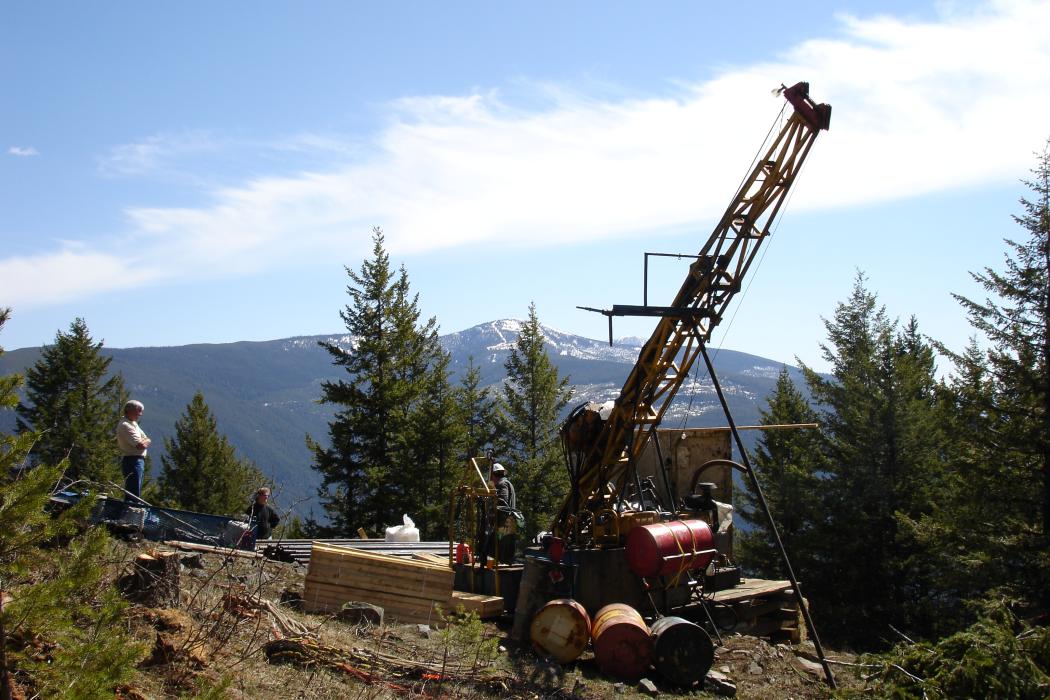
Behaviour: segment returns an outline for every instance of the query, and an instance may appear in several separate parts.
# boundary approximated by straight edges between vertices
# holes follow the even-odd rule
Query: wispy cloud
[[[8,150],[8,154],[20,157],[31,157],[38,156],[39,154],[38,150],[33,147],[11,146]]]
[[[675,94],[640,98],[589,98],[570,89],[537,87],[539,107],[503,104],[495,91],[463,96],[407,97],[391,105],[387,125],[365,143],[329,136],[298,136],[283,146],[288,151],[313,153],[310,167],[245,180],[209,191],[209,204],[198,208],[129,207],[130,237],[112,245],[139,251],[143,262],[165,261],[156,268],[119,255],[127,267],[115,266],[116,254],[70,250],[0,263],[0,281],[20,271],[29,279],[55,279],[61,271],[77,277],[69,256],[84,256],[80,270],[98,263],[108,274],[89,273],[59,286],[73,295],[124,283],[265,269],[339,248],[346,259],[367,251],[370,225],[382,224],[392,253],[405,254],[490,240],[535,246],[639,235],[665,228],[696,224],[718,216],[781,105],[769,92],[783,82],[808,79],[816,99],[834,104],[831,130],[811,159],[805,181],[791,203],[794,208],[840,207],[988,183],[1011,182],[1024,175],[1048,135],[1045,117],[1050,113],[1050,3],[1000,0],[967,12],[946,9],[936,22],[918,22],[891,17],[843,16],[835,36],[814,39],[788,49],[774,62],[730,68],[710,81],[691,84],[678,81]],[[156,137],[114,150],[102,163],[104,172],[127,175],[148,172],[186,152],[219,146],[204,135]]]
[[[122,177],[139,176],[174,167],[188,159],[221,150],[223,145],[207,132],[194,131],[175,134],[160,134],[151,136],[132,143],[119,145],[98,160],[98,169],[102,175],[112,177]]]

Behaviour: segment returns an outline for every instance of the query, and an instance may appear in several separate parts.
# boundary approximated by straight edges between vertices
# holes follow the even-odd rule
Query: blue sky
[[[967,273],[1003,263],[1004,237],[1023,236],[1012,220],[1029,170],[1050,136],[1050,2],[625,3],[65,2],[11,0],[0,7],[0,241],[0,305],[14,308],[0,341],[6,349],[47,344],[78,315],[108,347],[258,340],[340,331],[348,267],[356,269],[371,252],[371,227],[383,227],[392,261],[406,267],[424,312],[449,333],[497,318],[523,318],[533,300],[545,325],[599,339],[607,336],[606,318],[575,309],[641,303],[643,252],[695,253],[724,209],[781,106],[772,89],[807,79],[814,99],[833,104],[832,129],[818,140],[773,238],[714,338],[714,345],[821,367],[822,322],[848,294],[859,269],[893,317],[917,316],[922,331],[957,348],[972,334],[950,292],[983,298]],[[683,263],[667,261],[651,272],[650,303],[669,303],[684,277]],[[616,319],[615,335],[649,336],[652,319]]]

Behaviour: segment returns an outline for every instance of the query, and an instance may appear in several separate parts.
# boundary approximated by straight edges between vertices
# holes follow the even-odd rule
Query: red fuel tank
[[[715,555],[712,531],[705,521],[691,519],[652,524],[634,528],[628,535],[625,546],[628,565],[635,574],[642,577],[673,576],[683,571],[706,568]]]

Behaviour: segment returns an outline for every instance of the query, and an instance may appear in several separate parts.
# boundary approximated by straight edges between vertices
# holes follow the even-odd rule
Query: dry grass
[[[182,604],[180,610],[158,610],[132,605],[126,620],[133,635],[153,647],[153,655],[143,662],[123,698],[164,698],[207,697],[239,699],[262,698],[269,700],[316,699],[364,700],[412,697],[479,699],[552,698],[587,700],[648,697],[634,684],[622,684],[602,676],[589,653],[573,664],[562,666],[507,641],[508,628],[489,623],[462,623],[443,630],[420,631],[417,625],[350,626],[332,617],[303,614],[287,603],[276,608],[289,624],[306,626],[320,649],[346,651],[332,662],[303,665],[269,662],[263,647],[277,636],[287,637],[271,612],[243,604],[247,596],[277,603],[302,590],[305,570],[293,564],[265,560],[227,559],[216,553],[186,553],[183,561],[203,567],[184,566],[181,572]],[[737,698],[813,700],[831,695],[822,678],[804,669],[789,646],[773,646],[754,638],[734,636],[718,652],[713,668],[722,671],[737,685]],[[702,690],[666,687],[654,676],[662,696],[707,698],[718,697]],[[446,672],[424,674],[397,665],[398,658],[409,664],[427,663]],[[857,686],[857,678],[837,670],[840,683]],[[371,651],[378,660],[370,664],[361,661]],[[489,650],[494,651],[492,664],[486,663]]]

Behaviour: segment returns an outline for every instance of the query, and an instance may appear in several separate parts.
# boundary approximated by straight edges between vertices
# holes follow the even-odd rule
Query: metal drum
[[[591,635],[593,642],[595,658],[600,669],[605,673],[627,680],[633,680],[642,676],[650,667],[652,655],[652,638],[649,630],[641,616],[635,609],[625,604],[616,603],[605,606],[599,610],[595,617]]]
[[[530,630],[530,637],[534,645],[551,656],[560,663],[568,663],[578,658],[590,640],[591,621],[584,607],[572,599],[563,598],[550,601],[543,606],[533,619]]]
[[[691,519],[652,524],[633,529],[626,539],[626,553],[628,564],[632,572],[641,577],[672,576],[688,570],[706,568],[714,556],[714,535],[705,521]]]
[[[653,664],[662,677],[675,685],[688,686],[704,678],[713,661],[714,655],[714,647],[710,638],[706,631],[694,623],[679,617],[664,617],[654,623],[651,628],[653,640]]]

